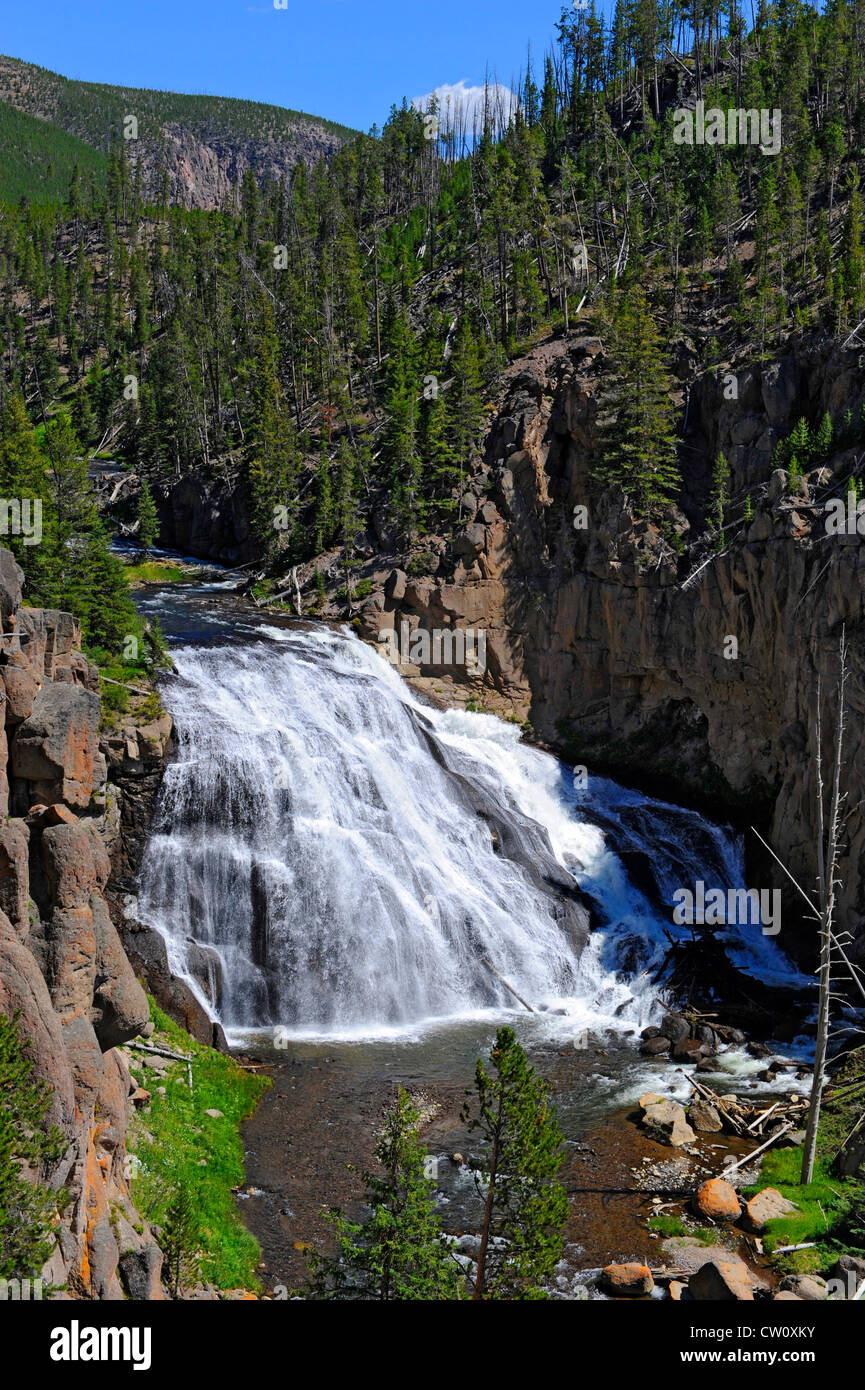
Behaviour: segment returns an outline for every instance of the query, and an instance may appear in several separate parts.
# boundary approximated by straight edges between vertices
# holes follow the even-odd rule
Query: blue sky
[[[287,0],[287,9],[275,10],[271,0],[30,0],[1,0],[0,51],[83,80],[233,96],[268,101],[325,116],[364,130],[385,120],[392,102],[420,96],[443,84],[482,84],[486,65],[505,83],[522,68],[529,41],[538,60],[554,34],[561,7],[559,0],[325,0]]]

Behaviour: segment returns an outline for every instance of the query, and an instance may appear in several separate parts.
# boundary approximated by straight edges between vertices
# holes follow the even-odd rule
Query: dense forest
[[[458,523],[463,483],[480,442],[485,413],[505,364],[547,332],[599,332],[612,358],[594,470],[597,487],[620,486],[660,527],[681,486],[670,343],[685,336],[704,367],[769,357],[791,334],[826,334],[852,342],[865,314],[861,176],[865,143],[865,3],[833,0],[821,11],[793,0],[742,11],[737,3],[619,0],[609,21],[591,5],[563,12],[554,42],[538,68],[529,61],[508,107],[492,87],[485,115],[470,128],[444,113],[394,105],[384,128],[346,141],[333,156],[262,187],[249,169],[217,211],[184,210],[144,180],[128,141],[113,144],[104,176],[77,164],[62,197],[6,199],[0,227],[0,484],[6,495],[42,497],[47,541],[39,547],[14,540],[31,598],[80,610],[90,645],[111,650],[130,622],[86,477],[92,461],[115,457],[141,480],[147,532],[153,497],[182,477],[221,477],[242,493],[263,565],[275,573],[323,551],[340,548],[346,565],[373,512],[394,548]],[[824,449],[840,431],[859,432],[859,420],[804,421],[799,451]],[[741,110],[769,115],[776,143],[717,138],[719,128],[741,130]],[[676,117],[682,110],[725,113],[711,138],[682,142]],[[721,458],[705,508],[707,526],[723,526],[727,484]]]

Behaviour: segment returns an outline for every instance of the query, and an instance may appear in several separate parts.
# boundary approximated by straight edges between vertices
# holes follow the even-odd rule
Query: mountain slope
[[[101,152],[51,123],[26,114],[0,101],[0,200],[17,203],[22,196],[34,201],[60,201],[67,196],[73,169],[77,163],[81,175],[91,174],[96,184],[102,187],[107,179],[109,159]]]
[[[0,100],[27,116],[39,118],[105,155],[122,143],[133,166],[140,165],[145,192],[158,196],[166,173],[170,201],[189,208],[213,209],[221,204],[234,180],[239,182],[250,169],[261,185],[287,177],[298,162],[313,163],[334,153],[354,133],[347,127],[286,108],[232,98],[163,92],[70,80],[41,67],[0,55]],[[12,186],[30,187],[34,150],[20,139],[8,176]],[[125,138],[130,115],[137,119],[137,139]]]

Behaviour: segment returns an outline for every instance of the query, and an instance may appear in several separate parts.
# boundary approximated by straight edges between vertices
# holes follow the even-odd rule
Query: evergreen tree
[[[452,380],[447,400],[450,447],[459,470],[459,479],[461,489],[467,467],[477,446],[482,416],[481,375],[477,346],[469,320],[464,316],[457,332],[451,364]]]
[[[599,448],[592,469],[593,477],[603,486],[615,485],[631,498],[640,511],[652,516],[675,498],[679,484],[676,450],[675,414],[670,395],[671,384],[663,357],[660,335],[644,292],[635,287],[617,297],[612,322],[613,379],[601,401]]]
[[[51,1085],[34,1077],[34,1063],[27,1042],[22,1039],[18,1013],[11,1018],[0,1015],[0,1279],[38,1278],[54,1247],[53,1214],[64,1206],[65,1192],[54,1190],[39,1179],[47,1165],[61,1158],[67,1143],[57,1126],[46,1128],[45,1122],[54,1097]],[[37,1178],[36,1182],[25,1177],[21,1167],[26,1166]]]
[[[311,1260],[312,1296],[321,1299],[396,1301],[424,1301],[460,1298],[462,1272],[441,1236],[440,1222],[434,1210],[435,1186],[425,1175],[425,1152],[418,1136],[420,1113],[408,1093],[400,1087],[395,1103],[384,1111],[375,1150],[380,1172],[363,1172],[367,1218],[352,1223],[336,1208],[325,1213],[337,1240],[337,1256],[328,1258],[316,1251]]]
[[[723,530],[726,510],[729,503],[730,467],[725,455],[722,451],[717,457],[714,467],[708,519],[712,528],[719,533],[715,541],[715,548],[719,550],[724,547]]]
[[[568,1216],[567,1196],[556,1178],[563,1160],[563,1137],[544,1082],[539,1079],[510,1028],[499,1029],[487,1066],[478,1060],[475,1081],[477,1111],[465,1106],[464,1118],[484,1144],[483,1182],[484,1212],[474,1294],[475,1299],[544,1299],[543,1281],[550,1277],[562,1254],[562,1228]]]
[[[141,484],[137,501],[138,538],[141,547],[145,554],[151,550],[156,542],[159,532],[159,519],[155,501],[147,480],[143,479]]]
[[[175,1298],[180,1296],[182,1289],[194,1281],[198,1274],[198,1252],[200,1244],[200,1215],[188,1187],[181,1182],[177,1187],[169,1204],[161,1229],[160,1242],[164,1258],[164,1272],[170,1293]]]

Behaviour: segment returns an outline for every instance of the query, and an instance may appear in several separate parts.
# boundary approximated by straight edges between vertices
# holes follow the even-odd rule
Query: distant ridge
[[[219,208],[232,187],[250,169],[261,186],[287,177],[298,163],[312,164],[329,156],[356,133],[346,126],[288,108],[229,97],[183,94],[73,80],[13,57],[0,56],[0,103],[57,129],[56,137],[0,111],[2,146],[0,195],[5,198],[46,196],[39,173],[50,183],[75,160],[69,136],[104,158],[123,141],[128,116],[137,118],[137,138],[124,141],[130,164],[140,165],[145,191],[157,196],[167,173],[169,200],[187,208]],[[81,152],[83,163],[98,177],[102,171],[99,162]]]

